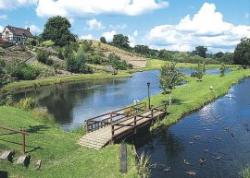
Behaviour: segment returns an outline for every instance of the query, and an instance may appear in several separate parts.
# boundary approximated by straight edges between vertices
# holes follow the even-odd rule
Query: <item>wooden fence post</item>
[[[134,117],[134,134],[136,134],[136,130],[137,120],[136,121],[137,117],[135,115]]]
[[[124,174],[127,173],[127,145],[124,143],[122,143],[120,149],[120,172]]]
[[[114,142],[114,125],[112,123],[111,128],[112,135],[111,139],[112,145]]]
[[[23,129],[21,129],[21,132],[24,132],[22,133],[23,141],[23,145],[22,143],[23,149],[23,154],[27,153],[26,152],[26,147],[25,149],[26,145],[26,143],[25,132],[24,134],[25,130]]]

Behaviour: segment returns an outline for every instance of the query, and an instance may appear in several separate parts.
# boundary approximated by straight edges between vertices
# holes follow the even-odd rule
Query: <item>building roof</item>
[[[9,25],[4,28],[8,28],[14,35],[19,36],[33,37],[32,33],[31,33],[29,28],[26,29],[15,27]]]

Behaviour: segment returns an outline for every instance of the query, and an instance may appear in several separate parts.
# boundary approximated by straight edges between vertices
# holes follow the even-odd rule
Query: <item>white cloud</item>
[[[110,26],[109,24],[109,28],[113,29],[114,30],[122,30],[126,28],[127,28],[127,24],[114,24],[116,25],[111,24]]]
[[[0,15],[0,20],[5,20],[9,17],[8,16],[4,14],[5,15]]]
[[[109,2],[105,2],[102,0],[56,0],[58,1],[52,0],[39,0],[38,5],[36,11],[39,16],[47,16],[60,15],[69,17],[76,16],[85,16],[89,14],[114,14],[112,13],[119,14],[123,14],[132,16],[141,14],[158,9],[166,7],[169,5],[167,1],[145,0],[109,0]]]
[[[87,21],[86,24],[88,25],[89,29],[94,30],[99,30],[104,28],[104,27],[101,22],[96,19],[91,19]]]
[[[87,34],[89,35],[83,35],[78,38],[85,40],[90,40],[94,39],[93,35],[91,34]]]
[[[0,25],[0,33],[3,31],[4,27]]]
[[[195,46],[202,45],[207,46],[210,50],[217,51],[223,49],[223,51],[232,51],[239,42],[242,37],[250,37],[250,26],[242,25],[235,25],[224,21],[221,13],[216,11],[216,5],[208,3],[204,3],[200,10],[192,17],[189,15],[185,16],[177,25],[162,25],[152,28],[149,34],[149,39],[151,46],[156,46],[159,48],[166,48],[171,50],[175,50],[188,51],[193,50]]]
[[[103,33],[102,36],[105,37],[108,42],[111,42],[113,40],[113,36],[116,34],[117,34],[115,30],[111,30],[113,31],[108,31]]]
[[[26,28],[30,28],[31,33],[36,35],[37,34],[41,33],[42,30],[38,27],[35,25],[31,25],[29,26],[24,27]]]
[[[136,37],[138,36],[138,30],[136,30],[133,32],[133,36]]]
[[[39,1],[37,0],[0,0],[0,9],[11,9],[21,6],[36,4]]]

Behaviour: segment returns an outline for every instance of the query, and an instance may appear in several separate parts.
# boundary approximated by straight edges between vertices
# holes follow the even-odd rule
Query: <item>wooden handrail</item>
[[[12,131],[22,135],[23,140],[22,145],[22,150],[25,155],[26,152],[26,135],[28,135],[30,134],[26,132],[25,129],[22,129],[18,130],[6,127],[4,127],[0,126],[0,129],[5,130]]]

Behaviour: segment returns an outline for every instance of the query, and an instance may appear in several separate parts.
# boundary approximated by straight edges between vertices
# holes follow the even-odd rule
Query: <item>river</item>
[[[194,177],[205,178],[235,178],[240,177],[239,173],[245,166],[250,165],[250,82],[249,78],[242,81],[231,88],[228,94],[205,106],[200,110],[185,117],[176,124],[166,129],[161,131],[154,136],[140,137],[136,140],[137,151],[139,154],[146,153],[150,156],[151,162],[151,174],[153,178],[167,177],[174,178],[181,178],[190,177],[191,173]]]

